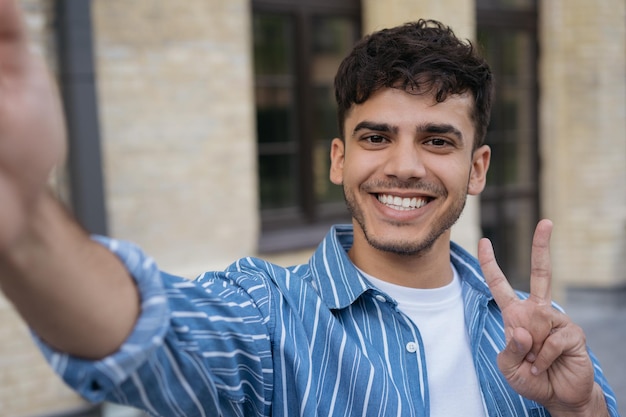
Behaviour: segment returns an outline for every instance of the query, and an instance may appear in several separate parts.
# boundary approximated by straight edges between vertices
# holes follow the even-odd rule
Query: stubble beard
[[[369,233],[362,208],[358,204],[354,194],[347,190],[344,183],[343,189],[344,197],[348,211],[361,229],[365,238],[369,245],[378,250],[397,255],[404,256],[414,256],[423,254],[429,251],[440,237],[457,222],[465,206],[467,198],[467,192],[456,196],[450,209],[441,217],[435,220],[425,238],[419,241],[388,241],[376,238]],[[389,221],[389,224],[396,227],[402,227],[405,223]],[[444,191],[441,197],[445,198],[448,194]]]

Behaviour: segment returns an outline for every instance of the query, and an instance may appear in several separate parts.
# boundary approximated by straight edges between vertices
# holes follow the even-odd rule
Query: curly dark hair
[[[451,94],[461,94],[469,91],[473,96],[475,105],[472,114],[475,130],[474,150],[483,144],[489,122],[494,85],[492,73],[489,66],[470,41],[458,39],[451,28],[437,21],[420,19],[394,28],[380,30],[364,37],[355,46],[350,54],[342,61],[335,78],[335,95],[338,106],[338,117],[339,129],[343,139],[345,118],[352,105],[364,103],[372,94],[382,88],[401,88],[417,94],[433,94],[437,102],[443,102]]]

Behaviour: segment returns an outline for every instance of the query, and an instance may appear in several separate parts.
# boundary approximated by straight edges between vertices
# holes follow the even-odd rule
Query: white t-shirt
[[[398,302],[398,308],[416,324],[424,343],[429,387],[431,417],[443,417],[458,416],[471,417],[486,416],[485,408],[480,390],[472,356],[471,347],[465,324],[462,290],[458,273],[454,268],[454,278],[450,284],[436,289],[421,289],[409,288],[389,283],[361,272],[373,285],[393,298]]]

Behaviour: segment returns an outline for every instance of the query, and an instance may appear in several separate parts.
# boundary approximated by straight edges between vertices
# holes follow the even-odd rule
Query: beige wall
[[[258,230],[257,183],[251,59],[249,4],[246,0],[213,1],[95,0],[93,14],[108,215],[111,235],[138,243],[166,270],[193,277],[207,268],[223,267],[238,257],[251,254],[256,248]]]
[[[376,0],[362,0],[363,14],[363,26],[366,33],[412,21],[422,18],[439,20],[452,27],[456,34],[463,38],[473,39],[475,32],[475,0],[469,0],[388,0],[384,1]]]
[[[626,284],[626,9],[626,2],[622,0],[606,0],[595,2],[583,0],[553,0],[540,2],[540,33],[542,54],[540,61],[540,127],[542,166],[542,198],[544,215],[555,220],[555,229],[552,243],[554,275],[561,285],[598,286],[614,286]]]

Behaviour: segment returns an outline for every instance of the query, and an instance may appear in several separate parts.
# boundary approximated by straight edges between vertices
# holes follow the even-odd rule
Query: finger
[[[519,300],[515,292],[507,280],[504,274],[498,265],[496,261],[492,245],[488,239],[484,238],[479,241],[478,250],[478,257],[480,265],[487,283],[500,309],[503,310],[509,305]]]
[[[570,322],[568,325],[554,328],[544,342],[534,361],[531,370],[533,374],[537,375],[551,367],[553,363],[565,354],[572,357],[579,357],[581,361],[586,362],[588,358],[586,347],[586,342],[584,333],[580,327]]]
[[[500,353],[498,356],[497,361],[499,367],[504,376],[508,379],[517,373],[517,371],[522,364],[526,361],[526,357],[530,351],[532,344],[532,337],[528,331],[522,328],[516,328],[511,332],[511,336],[505,348]]]
[[[550,220],[544,219],[539,222],[536,228],[532,243],[531,262],[530,293],[533,300],[541,304],[551,304],[551,264],[549,243],[553,226]]]
[[[0,39],[4,41],[6,39],[11,39],[16,37],[20,37],[24,35],[24,27],[22,23],[20,10],[16,0],[0,0]]]
[[[16,70],[22,67],[23,59],[27,51],[27,44],[28,40],[20,8],[16,0],[0,0],[0,69],[3,71]]]

